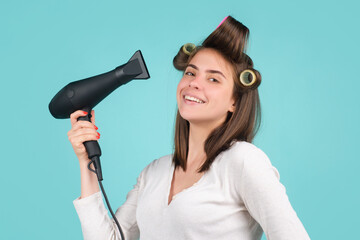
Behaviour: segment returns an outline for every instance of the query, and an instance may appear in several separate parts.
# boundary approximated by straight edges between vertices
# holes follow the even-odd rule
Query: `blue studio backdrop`
[[[140,171],[153,160],[172,152],[176,106],[175,91],[182,74],[171,65],[173,58],[182,44],[189,42],[199,44],[213,31],[225,16],[231,15],[251,29],[248,52],[263,77],[259,89],[262,111],[262,125],[253,143],[263,150],[280,173],[280,180],[286,188],[291,203],[312,239],[357,239],[360,211],[358,138],[360,134],[359,120],[360,114],[358,64],[360,35],[358,29],[359,19],[357,1],[315,1],[311,0],[293,1],[237,0],[209,1],[126,1],[64,0],[4,1],[0,3],[0,27],[1,119],[1,166],[0,231],[1,239],[82,239],[81,226],[72,201],[80,195],[80,175],[78,162],[67,136],[71,127],[70,120],[56,120],[49,114],[48,105],[53,96],[68,83],[109,71],[126,62],[136,50],[141,49],[151,76],[148,80],[135,80],[119,88],[94,108],[102,152],[103,183],[114,211],[125,201],[126,194],[133,186]]]

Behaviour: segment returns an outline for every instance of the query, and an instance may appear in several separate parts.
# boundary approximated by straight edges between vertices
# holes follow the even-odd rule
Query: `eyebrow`
[[[226,80],[226,78],[223,73],[217,70],[210,70],[212,69],[205,71],[211,73],[216,73],[222,75]],[[197,70],[198,70],[200,69],[196,66],[192,64],[188,64],[188,67],[191,67]]]

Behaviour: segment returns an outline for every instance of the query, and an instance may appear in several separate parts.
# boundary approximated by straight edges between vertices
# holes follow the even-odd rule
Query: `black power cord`
[[[112,210],[109,202],[105,191],[104,189],[101,181],[98,181],[102,192],[104,197],[109,210],[119,230],[121,237],[122,240],[125,240],[125,238],[119,223]],[[88,169],[96,174],[98,173],[95,170],[91,169],[90,165],[93,164],[94,164],[94,160],[90,160],[89,164],[88,165]]]

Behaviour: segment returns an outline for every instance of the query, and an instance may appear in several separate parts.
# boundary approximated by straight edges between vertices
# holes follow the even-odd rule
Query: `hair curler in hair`
[[[178,70],[183,71],[184,71],[187,65],[187,62],[192,52],[196,49],[196,45],[192,43],[187,43],[180,47],[180,48],[177,55],[174,57],[173,62],[174,67]]]
[[[182,50],[185,54],[190,55],[192,51],[196,48],[195,44],[191,43],[187,43],[183,45]]]
[[[206,48],[213,48],[221,52],[225,56],[235,62],[239,62],[242,61],[243,53],[245,53],[246,48],[249,36],[249,29],[244,25],[240,22],[228,15],[215,30],[203,41],[202,46]]]
[[[239,79],[242,84],[247,87],[254,85],[256,83],[257,79],[255,72],[249,69],[246,69],[241,72]]]

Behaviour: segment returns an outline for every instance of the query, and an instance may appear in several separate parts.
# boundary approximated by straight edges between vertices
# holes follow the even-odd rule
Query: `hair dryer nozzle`
[[[137,50],[134,55],[130,58],[129,62],[130,62],[137,59],[140,65],[140,66],[142,73],[134,78],[135,79],[146,79],[150,78],[150,76],[146,66],[142,55],[140,50]]]

